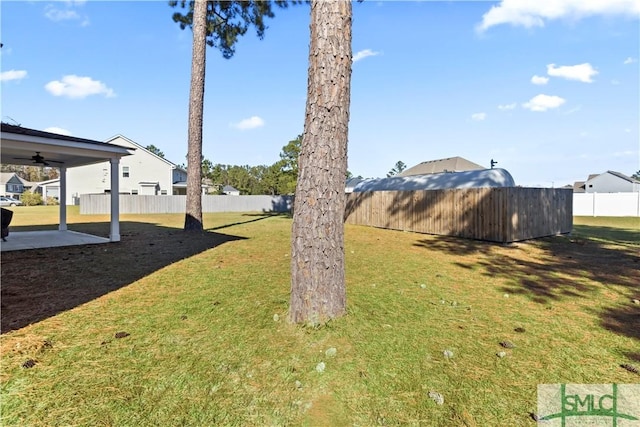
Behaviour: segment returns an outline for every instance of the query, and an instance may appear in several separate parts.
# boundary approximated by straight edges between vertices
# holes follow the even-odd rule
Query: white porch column
[[[59,231],[67,231],[66,200],[67,182],[66,171],[66,167],[62,165],[59,169],[60,186],[59,189]],[[44,196],[46,199],[46,194]]]
[[[115,242],[120,241],[119,220],[119,157],[110,158],[110,164],[111,168],[110,173],[111,186],[110,184],[111,203],[110,226],[110,241]]]

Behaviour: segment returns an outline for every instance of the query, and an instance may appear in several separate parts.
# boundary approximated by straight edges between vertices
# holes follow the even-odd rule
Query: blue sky
[[[422,2],[368,1],[353,4],[353,65],[348,169],[356,176],[383,177],[399,160],[411,166],[424,161],[459,155],[487,167],[492,158],[512,174],[517,184],[529,186],[561,186],[610,169],[630,175],[640,169],[640,71],[640,0],[530,0]],[[2,121],[104,141],[119,133],[145,146],[155,144],[177,165],[185,162],[192,34],[171,21],[172,10],[165,1],[86,1],[1,1],[1,106]],[[303,131],[309,43],[309,5],[277,9],[262,41],[251,31],[238,43],[235,56],[227,61],[214,48],[207,49],[207,63],[203,155],[214,163],[252,165],[275,163],[283,146]]]

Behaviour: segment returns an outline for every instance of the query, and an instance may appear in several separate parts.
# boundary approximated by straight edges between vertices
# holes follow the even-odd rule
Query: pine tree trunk
[[[317,325],[345,314],[346,308],[344,237],[345,187],[347,168],[347,150],[352,56],[351,43],[351,28],[352,10],[351,1],[311,0],[311,38],[309,58],[308,87],[304,132],[299,159],[299,173],[295,196],[292,233],[292,240],[290,321]]]
[[[186,210],[184,231],[203,231],[202,216],[202,172],[201,168],[202,154],[202,137],[205,79],[206,45],[206,34],[207,0],[195,0],[193,16],[193,42],[188,131],[187,178]]]

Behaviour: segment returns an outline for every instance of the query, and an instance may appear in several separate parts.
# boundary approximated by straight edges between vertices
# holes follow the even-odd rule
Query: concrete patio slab
[[[0,252],[34,249],[53,247],[70,246],[92,244],[109,243],[110,239],[68,230],[64,231],[52,230],[46,231],[10,232],[6,242],[4,241],[0,242]]]

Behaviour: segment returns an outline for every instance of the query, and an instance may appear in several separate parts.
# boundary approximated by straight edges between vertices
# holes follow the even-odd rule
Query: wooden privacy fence
[[[354,193],[348,195],[345,215],[346,223],[431,234],[452,236],[505,243],[571,232],[573,223],[572,204],[572,189],[563,189],[504,187],[500,188],[482,188],[406,191],[381,191]]]

